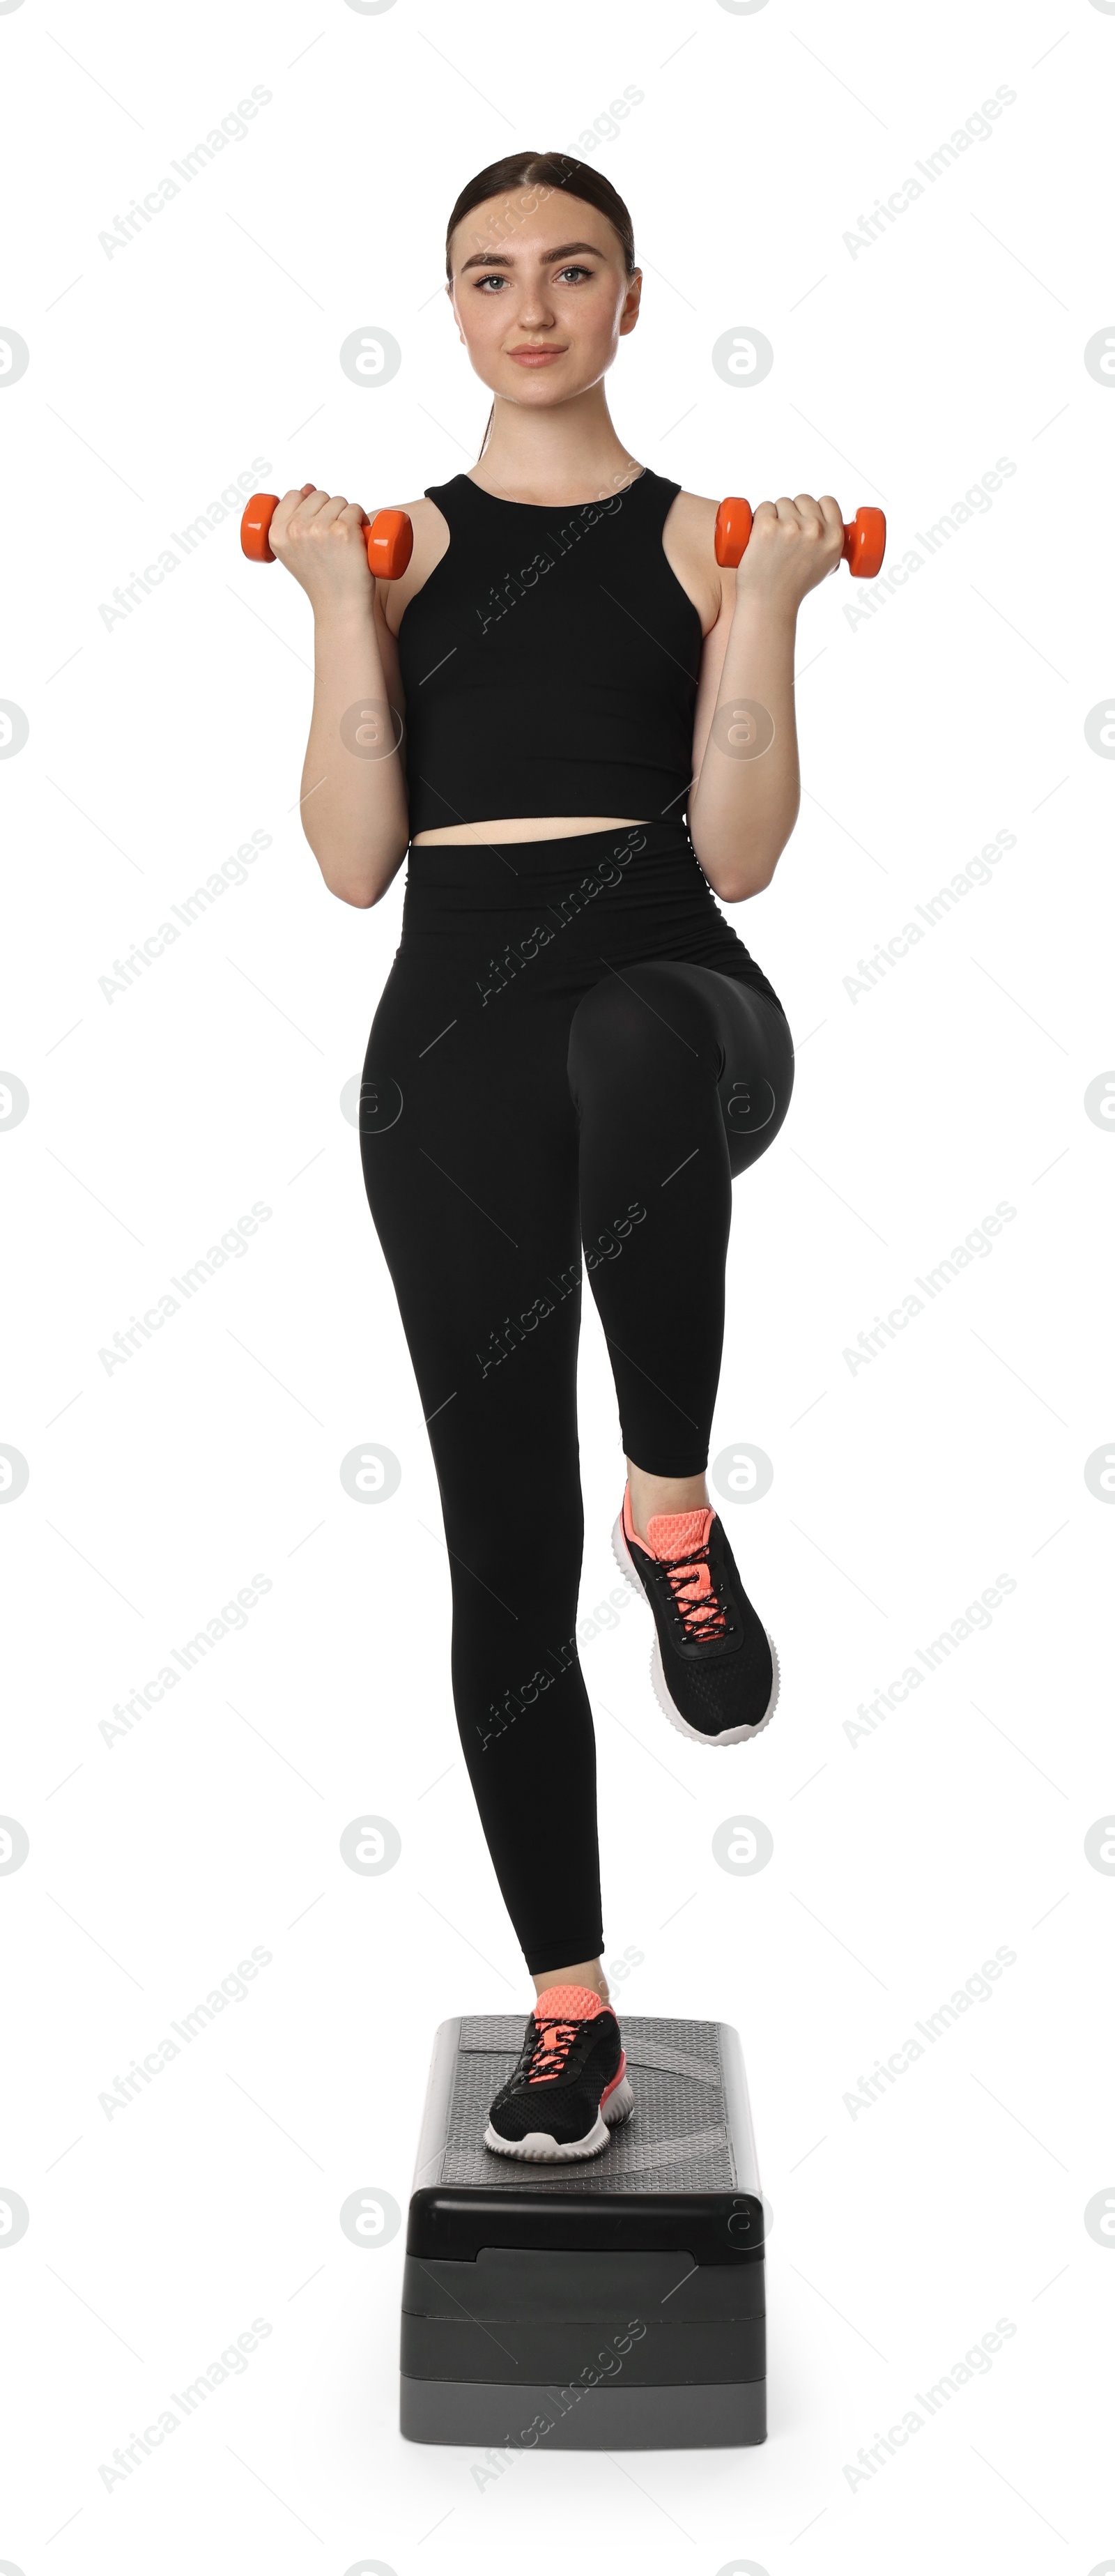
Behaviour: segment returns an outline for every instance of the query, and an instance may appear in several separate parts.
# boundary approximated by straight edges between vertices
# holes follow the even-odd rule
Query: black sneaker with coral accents
[[[650,1605],[657,1631],[651,1659],[652,1682],[661,1707],[677,1730],[702,1744],[727,1746],[749,1739],[768,1723],[778,1698],[779,1670],[774,1646],[746,1595],[721,1520],[711,1507],[650,1517],[645,1540],[634,1533],[628,1486],[613,1532],[613,1549],[626,1578]]]
[[[571,1984],[546,1989],[528,2020],[518,2065],[492,2102],[484,2143],[493,2151],[524,2160],[557,2162],[595,2156],[607,2145],[611,2126],[629,2117],[634,2107],[616,2015],[595,1991]]]

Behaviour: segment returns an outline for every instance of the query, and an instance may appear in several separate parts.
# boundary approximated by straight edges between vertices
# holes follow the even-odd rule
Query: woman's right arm
[[[405,770],[401,750],[404,710],[396,650],[377,597],[377,583],[368,566],[362,506],[308,487],[284,495],[268,531],[273,552],[305,589],[314,612],[315,681],[313,708],[302,779],[300,807],[303,828],[329,891],[345,902],[365,908],[380,900],[403,863],[409,840]]]

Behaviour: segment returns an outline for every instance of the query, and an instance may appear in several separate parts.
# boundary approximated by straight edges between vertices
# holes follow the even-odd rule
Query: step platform
[[[636,2109],[597,2159],[547,2167],[503,2158],[482,2142],[490,2102],[518,2059],[526,2015],[462,2016],[442,2023],[436,2037],[409,2210],[401,2337],[401,2432],[411,2441],[502,2448],[613,2449],[741,2446],[766,2439],[764,2213],[739,2035],[728,2024],[623,2014],[620,2022]]]

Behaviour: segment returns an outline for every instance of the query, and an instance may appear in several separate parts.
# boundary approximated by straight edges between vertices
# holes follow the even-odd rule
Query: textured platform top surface
[[[728,2084],[719,2023],[621,2014],[621,2029],[635,2105],[631,2119],[613,2129],[608,2149],[592,2162],[541,2166],[490,2152],[482,2139],[491,2100],[514,2066],[522,2042],[525,2014],[462,2016],[447,2080],[437,2179],[443,2188],[485,2189],[513,2183],[516,2190],[569,2197],[636,2192],[730,2192],[744,2187],[754,2153],[745,2096]],[[746,2128],[746,2136],[732,2136],[732,2099],[738,2128]]]

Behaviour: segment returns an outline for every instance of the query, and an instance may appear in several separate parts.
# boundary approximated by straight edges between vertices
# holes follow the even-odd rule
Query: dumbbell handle
[[[886,524],[884,512],[875,507],[865,505],[858,509],[852,522],[844,524],[844,540],[841,559],[847,562],[851,573],[858,578],[874,578],[882,567],[886,542]],[[716,561],[723,567],[737,567],[747,547],[753,526],[753,515],[749,502],[737,496],[721,501],[717,516],[715,535]]]
[[[372,519],[363,521],[369,567],[375,577],[389,580],[399,579],[408,566],[413,548],[413,528],[408,514],[396,508],[378,511]],[[241,520],[241,544],[244,555],[254,562],[269,563],[275,560],[269,541],[269,530],[280,496],[258,492],[249,499]]]

